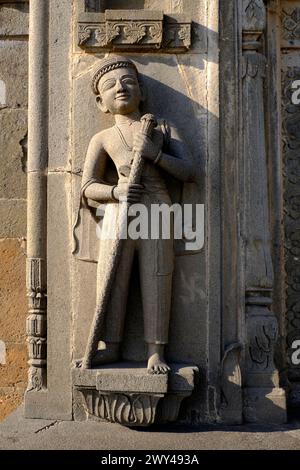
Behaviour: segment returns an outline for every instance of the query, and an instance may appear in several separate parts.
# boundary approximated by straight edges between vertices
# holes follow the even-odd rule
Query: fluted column
[[[46,261],[47,253],[46,249],[47,237],[47,173],[48,151],[48,5],[48,0],[30,0],[29,50],[29,117],[28,162],[28,200],[27,229],[27,287],[29,303],[29,315],[27,319],[27,340],[29,347],[29,370],[28,391],[40,391],[46,388],[47,383],[46,370],[47,357],[46,346],[46,335],[47,331],[46,320]]]

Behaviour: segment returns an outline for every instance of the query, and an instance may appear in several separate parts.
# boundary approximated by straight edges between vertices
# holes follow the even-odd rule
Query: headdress
[[[138,71],[134,63],[129,59],[123,56],[111,55],[101,60],[98,64],[92,80],[92,89],[95,95],[99,95],[98,86],[100,79],[107,73],[113,70],[120,68],[131,68],[135,70],[138,75]]]

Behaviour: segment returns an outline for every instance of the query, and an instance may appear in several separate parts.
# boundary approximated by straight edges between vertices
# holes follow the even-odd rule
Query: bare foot
[[[148,365],[147,370],[148,368],[148,373],[154,375],[165,375],[169,373],[170,369],[170,368],[166,363],[163,357],[158,354],[159,353],[154,353],[148,360]]]

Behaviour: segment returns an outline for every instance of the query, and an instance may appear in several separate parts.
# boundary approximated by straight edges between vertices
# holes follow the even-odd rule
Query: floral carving
[[[183,47],[187,49],[191,47],[191,25],[187,24],[173,23],[169,23],[166,27],[164,33],[164,47],[175,48],[181,48]]]
[[[119,25],[107,23],[106,26],[106,45],[112,43],[114,39],[115,39],[120,36],[121,32],[121,29]]]
[[[252,362],[252,366],[256,369],[266,370],[270,368],[270,364],[273,363],[274,346],[277,339],[278,329],[276,321],[269,320],[264,323],[256,326],[256,331],[253,331],[250,339],[249,352]]]
[[[88,26],[83,25],[79,25],[78,38],[78,42],[79,46],[85,45],[87,41],[91,38],[92,34],[92,29]]]
[[[162,18],[157,20],[150,19],[146,20],[122,19],[114,19],[108,18],[102,22],[97,21],[89,23],[84,21],[79,21],[78,30],[78,45],[82,47],[113,49],[140,48],[157,49],[165,48],[183,51],[190,48],[192,41],[192,24],[188,22],[183,15],[173,15],[171,22],[169,17],[163,22]],[[200,36],[197,40],[201,39]]]
[[[95,30],[95,38],[100,47],[104,47],[107,44],[108,40],[107,30],[105,25],[100,25],[98,29]]]
[[[86,410],[88,414],[103,420],[128,426],[149,426],[155,422],[157,407],[159,402],[163,395],[134,394],[118,393],[108,393],[106,394],[93,389],[82,389],[81,392],[84,398]]]
[[[140,42],[146,35],[147,33],[146,25],[142,23],[131,22],[131,23],[124,27],[124,36],[127,41],[131,44],[135,44]]]
[[[149,27],[149,33],[151,37],[152,38],[158,40],[160,43],[162,39],[162,30],[159,24],[153,24],[153,25]]]

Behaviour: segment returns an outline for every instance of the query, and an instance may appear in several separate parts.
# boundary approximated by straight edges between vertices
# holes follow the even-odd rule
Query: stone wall
[[[25,333],[25,322],[27,311],[25,273],[26,238],[26,198],[28,71],[28,0],[7,1],[0,0],[0,421],[21,403],[27,380],[27,353]],[[285,359],[292,342],[300,333],[299,310],[299,170],[297,166],[299,151],[299,106],[290,107],[290,81],[299,80],[299,0],[273,0],[268,3],[268,34],[266,38],[266,54],[269,63],[268,72],[269,94],[268,117],[270,166],[271,195],[275,274],[274,311],[279,318],[281,346],[278,352],[279,369],[284,376],[286,368]],[[75,47],[72,67],[73,75],[74,95],[83,97],[90,81],[90,74],[95,58]],[[75,121],[81,131],[82,149],[74,132],[75,161],[72,170],[74,180],[79,176],[82,162],[75,158],[84,155],[88,139],[94,130],[82,120],[82,110],[86,105],[83,98],[74,100]],[[213,75],[213,69],[207,74],[204,65],[197,72],[199,76],[195,82],[195,89],[190,89],[205,109],[208,99],[205,87],[199,86]],[[292,391],[289,403],[299,405],[300,376],[299,367],[291,366],[288,359],[288,377]],[[75,341],[75,353],[79,358],[83,345],[83,335],[77,333],[84,324],[84,318],[76,324]],[[224,335],[224,344],[233,343],[234,330],[231,326],[233,322],[228,321]],[[53,187],[62,176],[60,166],[54,161],[51,175]],[[215,122],[206,110],[199,107],[198,112],[203,123],[208,121],[212,129]],[[179,64],[180,77],[188,75],[194,58],[192,53],[190,62]],[[52,67],[58,69],[63,60],[53,47]],[[91,12],[99,7],[98,0],[86,0],[86,9]],[[282,124],[278,97],[281,78],[283,87]],[[210,386],[212,411],[214,412],[215,395],[214,388]],[[217,343],[215,321],[211,321],[212,335]],[[147,76],[147,63],[141,59],[140,68]],[[208,346],[199,340],[194,342],[201,351]],[[166,0],[158,4],[172,5],[180,2]],[[207,59],[207,49],[202,49],[203,65]],[[283,153],[279,142],[283,123]],[[158,60],[156,71],[158,77],[163,68]],[[190,351],[190,331],[185,337]],[[172,57],[168,56],[166,67],[172,65]],[[63,77],[68,82],[67,70],[64,77],[58,76],[60,84]],[[97,115],[92,104],[88,103],[89,109]],[[140,1],[142,9],[150,2]],[[208,340],[209,349],[213,349],[213,341]],[[285,210],[284,225],[282,221],[283,204]],[[120,0],[116,3],[121,9],[124,2]],[[211,42],[215,39],[210,25]],[[66,174],[68,178],[71,171],[67,166]],[[282,182],[283,165],[285,169],[285,176]],[[75,318],[80,316],[74,307]],[[286,252],[282,250],[284,237]],[[53,33],[51,40],[56,44],[56,40]],[[282,267],[285,261],[287,275]],[[218,357],[214,357],[214,364],[218,363]],[[207,25],[202,17],[200,24]],[[207,45],[206,35],[202,42]],[[217,381],[216,377],[211,377],[212,382]],[[67,139],[61,139],[61,146]],[[211,351],[211,357],[218,354]],[[282,76],[277,72],[282,68]],[[86,279],[86,271],[81,274]],[[203,315],[203,325],[207,321]],[[61,23],[57,28],[64,29]],[[203,35],[204,29],[197,32]],[[58,149],[54,146],[53,155]],[[233,312],[232,303],[228,304]],[[281,27],[282,37],[278,33]],[[52,87],[56,84],[54,77]],[[65,104],[61,107],[67,110]],[[284,198],[282,193],[284,184]]]
[[[28,13],[29,9],[27,1],[16,1],[12,2],[0,1],[0,161],[0,421],[21,403],[26,385],[27,377],[27,351],[25,337],[25,322],[27,310],[25,279],[26,227],[26,176],[27,142],[28,42]]]

